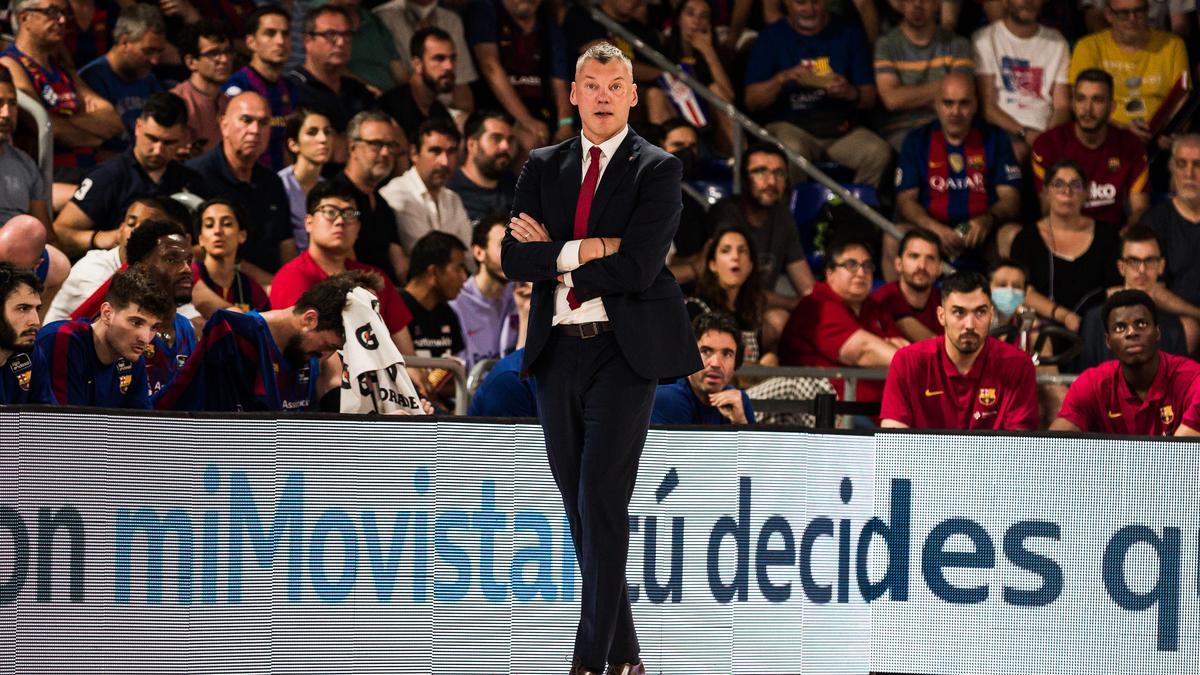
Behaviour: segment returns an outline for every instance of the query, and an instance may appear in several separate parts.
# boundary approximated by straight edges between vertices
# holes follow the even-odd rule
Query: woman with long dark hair
[[[334,133],[330,120],[324,114],[301,108],[288,115],[285,125],[284,139],[289,155],[294,158],[293,163],[278,172],[287,194],[297,252],[303,252],[308,246],[308,236],[305,226],[305,202],[307,193],[321,180],[321,169],[332,157]]]
[[[774,354],[764,353],[763,314],[765,303],[761,277],[758,271],[757,257],[749,231],[738,225],[729,225],[718,229],[706,247],[702,269],[696,285],[696,295],[686,300],[691,316],[712,312],[723,312],[733,317],[742,333],[746,363],[764,363],[771,365],[778,362]]]
[[[200,281],[225,301],[242,310],[265,311],[271,309],[268,296],[261,285],[238,268],[238,253],[247,236],[244,217],[239,207],[227,197],[215,197],[202,203],[195,213],[194,232],[195,240],[204,253],[203,262],[192,264]]]
[[[734,87],[719,56],[713,34],[710,4],[705,0],[682,0],[676,7],[672,16],[670,34],[665,43],[665,55],[706,86],[711,92],[727,102],[734,102]],[[732,150],[733,122],[729,117],[704,104],[700,104],[699,109],[708,122],[700,128],[701,132],[712,137],[719,151],[728,152]],[[684,115],[694,126],[699,126],[691,115]],[[669,99],[672,92],[667,91]],[[707,133],[714,130],[715,135]]]

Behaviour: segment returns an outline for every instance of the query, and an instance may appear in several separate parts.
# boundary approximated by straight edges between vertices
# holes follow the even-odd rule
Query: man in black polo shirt
[[[332,5],[324,5],[308,11],[303,21],[305,60],[303,66],[289,72],[286,77],[292,82],[296,105],[322,113],[328,117],[336,131],[344,133],[353,114],[375,106],[375,96],[361,81],[349,76],[348,64],[351,54],[353,33],[349,16],[342,8]]]
[[[445,232],[432,231],[420,239],[413,248],[411,259],[412,265],[408,281],[400,294],[413,316],[409,326],[417,356],[436,357],[458,355],[464,347],[461,325],[449,301],[457,298],[468,277],[466,265],[466,248],[458,238]]]
[[[357,114],[351,119],[347,128],[349,155],[343,171],[333,178],[332,182],[346,186],[354,195],[360,215],[361,230],[355,245],[355,259],[386,271],[397,286],[406,278],[408,267],[408,258],[401,246],[394,212],[378,192],[379,184],[391,175],[397,158],[408,153],[407,145],[401,142],[399,128],[387,114],[381,111],[365,111]]]
[[[149,196],[167,196],[185,190],[204,198],[211,196],[201,177],[174,159],[179,148],[185,144],[188,137],[186,104],[177,96],[163,91],[149,98],[135,124],[133,148],[97,166],[82,182],[71,199],[54,221],[55,232],[68,255],[76,259],[91,249],[110,249],[118,244],[119,227],[129,205],[138,198]]]
[[[460,197],[471,221],[475,222],[489,212],[500,211],[507,213],[511,209],[515,188],[515,178],[512,173],[513,160],[517,148],[511,117],[499,110],[476,110],[467,120],[464,130],[466,142],[466,159],[445,185]]]
[[[413,71],[409,81],[387,91],[379,100],[379,107],[390,115],[398,123],[408,139],[414,139],[422,123],[428,119],[439,118],[454,122],[450,112],[437,97],[442,94],[453,92],[455,87],[457,56],[453,40],[447,32],[435,26],[429,26],[415,32],[410,43]]]
[[[264,285],[269,285],[273,274],[284,263],[295,257],[296,251],[286,193],[279,176],[259,162],[270,141],[271,115],[267,101],[257,92],[244,92],[232,98],[221,121],[222,145],[189,161],[187,166],[200,174],[213,193],[228,197],[241,206],[246,217],[247,240],[239,249],[242,270]]]

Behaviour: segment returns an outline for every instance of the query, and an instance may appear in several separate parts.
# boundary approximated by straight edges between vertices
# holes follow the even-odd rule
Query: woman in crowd
[[[304,251],[308,245],[308,236],[305,226],[305,203],[308,192],[321,180],[321,170],[332,154],[334,132],[330,120],[324,115],[300,107],[287,118],[285,126],[285,142],[288,150],[294,158],[294,163],[278,171],[288,197],[294,236],[298,252]]]
[[[748,233],[741,226],[731,225],[718,229],[706,248],[702,271],[696,285],[696,295],[685,300],[691,317],[710,312],[723,312],[732,316],[742,332],[744,348],[744,364],[778,365],[777,357],[772,353],[764,353],[763,316],[765,301],[761,278],[757,271],[757,256]],[[771,342],[772,346],[779,339],[776,334]]]
[[[203,262],[193,264],[200,281],[225,301],[244,311],[252,310],[263,311],[271,309],[267,294],[261,286],[238,268],[238,249],[246,241],[247,235],[240,209],[228,198],[216,197],[201,204],[196,213],[194,226],[195,240],[204,252]]]
[[[712,30],[710,4],[705,0],[684,0],[676,6],[665,48],[666,56],[677,63],[686,72],[708,87],[710,91],[725,101],[734,102],[734,87],[719,57]],[[695,113],[680,109],[685,118],[713,141],[720,152],[727,153],[732,150],[733,124],[729,117],[716,111],[697,97],[699,113],[704,116],[704,124],[698,119],[693,118]],[[666,91],[668,98],[674,101],[669,85]],[[676,108],[681,108],[679,102],[675,101]]]
[[[1054,163],[1046,170],[1044,183],[1046,215],[1033,226],[1026,226],[1013,242],[1012,257],[1030,272],[1024,302],[1042,317],[1061,323],[1073,331],[1079,331],[1082,313],[1088,306],[1105,301],[1105,288],[1122,283],[1115,264],[1120,252],[1120,241],[1116,231],[1106,226],[1098,226],[1094,220],[1081,214],[1087,195],[1087,180],[1078,164],[1066,159]]]

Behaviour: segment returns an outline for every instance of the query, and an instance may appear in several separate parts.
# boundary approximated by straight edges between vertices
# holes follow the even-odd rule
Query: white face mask
[[[999,287],[991,290],[991,295],[992,301],[996,309],[1001,315],[1008,316],[1013,315],[1018,307],[1023,304],[1025,298],[1025,294],[1024,290],[1010,287]]]

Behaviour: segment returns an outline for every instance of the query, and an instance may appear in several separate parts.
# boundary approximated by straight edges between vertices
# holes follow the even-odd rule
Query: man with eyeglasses
[[[784,365],[826,367],[887,368],[898,349],[908,345],[888,311],[869,297],[876,267],[867,243],[852,239],[837,239],[827,247],[826,281],[816,283],[811,293],[799,301],[784,328],[779,347],[780,362]],[[863,380],[858,383],[856,400],[876,403],[881,400],[883,386],[881,382]],[[843,394],[842,380],[831,380],[840,398]]]
[[[297,253],[291,224],[287,198],[280,176],[259,162],[270,140],[271,116],[266,99],[254,92],[244,92],[232,98],[221,121],[222,143],[212,150],[188,161],[186,165],[201,175],[212,195],[219,194],[228,197],[241,206],[250,225],[244,248],[239,248],[241,270],[265,287],[269,286],[273,275],[283,263],[295,257]]]
[[[1113,227],[1120,227],[1137,222],[1149,205],[1149,176],[1145,146],[1133,133],[1110,123],[1113,107],[1114,80],[1111,74],[1099,69],[1088,69],[1078,73],[1072,95],[1073,121],[1055,127],[1038,136],[1033,146],[1032,165],[1036,191],[1041,193],[1046,166],[1061,159],[1073,160],[1080,165],[1088,179],[1086,200],[1083,214]]]
[[[410,254],[417,241],[431,231],[446,232],[456,237],[466,248],[471,242],[471,225],[460,197],[445,186],[455,166],[461,135],[455,126],[442,120],[431,119],[422,124],[416,135],[411,151],[413,166],[401,176],[393,179],[379,191],[394,211],[402,247]],[[474,271],[474,259],[468,261],[468,266]]]
[[[1035,365],[1024,351],[988,335],[993,315],[988,281],[981,273],[966,271],[953,274],[944,279],[942,301],[936,312],[945,334],[920,341],[897,351],[891,363],[885,383],[881,409],[882,428],[897,428],[975,430],[1035,430],[1040,426]]]
[[[1196,264],[1200,257],[1200,134],[1186,134],[1174,137],[1169,164],[1172,195],[1145,213],[1140,222],[1152,227],[1162,239],[1166,262],[1168,288],[1192,304],[1200,305],[1200,265]]]
[[[185,26],[181,34],[179,48],[184,64],[190,72],[190,77],[170,90],[185,102],[188,112],[189,144],[181,155],[185,158],[195,156],[213,149],[220,141],[220,119],[228,105],[229,98],[220,88],[230,77],[235,55],[224,23],[213,19],[207,19]]]
[[[177,161],[178,150],[187,143],[187,109],[180,97],[168,92],[158,92],[147,100],[134,127],[134,142],[131,148],[96,167],[86,175],[69,201],[55,217],[54,229],[67,254],[77,258],[92,249],[111,249],[119,244],[121,223],[130,204],[141,197],[154,196],[168,197],[178,192],[187,191],[202,197],[210,196],[208,183],[194,171]]]
[[[113,29],[114,43],[108,52],[80,68],[79,75],[88,86],[113,105],[126,127],[126,134],[122,139],[109,141],[104,147],[115,150],[123,150],[130,145],[135,124],[147,99],[155,93],[163,91],[163,87],[153,72],[167,46],[166,29],[162,14],[156,6],[138,3],[123,9]]]
[[[1191,32],[1193,15],[1197,9],[1196,0],[1153,0],[1147,4],[1147,21],[1151,27],[1167,31],[1186,38]],[[1079,6],[1083,11],[1085,24],[1090,32],[1100,32],[1111,25],[1106,16],[1107,0],[1079,0]]]
[[[0,62],[10,71],[15,86],[41,102],[52,120],[55,150],[54,164],[56,180],[76,186],[87,171],[97,164],[97,149],[104,141],[124,134],[124,123],[111,104],[92,90],[78,75],[69,61],[63,58],[64,42],[68,21],[73,21],[73,13],[67,0],[17,0],[10,6],[10,14],[17,19],[19,27],[13,44],[0,53]],[[66,198],[70,188],[62,196]]]
[[[365,84],[350,75],[348,65],[352,48],[353,34],[350,17],[344,9],[331,5],[324,5],[311,10],[305,15],[303,40],[306,54],[304,65],[286,74],[292,83],[296,105],[314,110],[327,116],[337,132],[345,133],[349,121],[355,114],[375,105],[376,98]]]
[[[1151,29],[1148,22],[1149,0],[1106,0],[1105,17],[1112,28],[1085,37],[1076,44],[1071,60],[1070,72],[1072,81],[1085,69],[1099,68],[1112,74],[1115,82],[1114,97],[1117,104],[1112,116],[1114,124],[1127,128],[1145,143],[1149,143],[1186,100],[1189,64],[1185,45],[1179,37],[1164,31]],[[1165,102],[1171,109],[1159,112]]]
[[[407,277],[408,265],[406,249],[402,248],[395,214],[380,190],[380,184],[393,174],[398,161],[407,155],[407,147],[402,134],[393,120],[380,110],[359,112],[351,120],[347,128],[349,143],[349,156],[343,171],[331,179],[332,183],[342,186],[352,194],[356,205],[361,214],[361,230],[354,248],[357,259],[383,270],[392,282],[399,284]]]
[[[268,102],[271,115],[270,139],[267,150],[259,161],[276,172],[285,166],[285,121],[296,105],[291,81],[282,75],[289,56],[291,18],[288,12],[278,5],[267,5],[256,9],[248,16],[245,44],[251,55],[250,63],[234,72],[222,87],[225,94],[231,98],[245,91],[255,91]]]
[[[305,226],[310,238],[310,246],[279,270],[269,293],[272,307],[291,307],[309,289],[333,275],[347,271],[365,271],[381,276],[382,286],[376,293],[379,300],[379,312],[402,354],[413,354],[413,343],[407,327],[413,317],[396,288],[382,269],[354,258],[355,245],[362,232],[362,214],[357,205],[355,192],[344,184],[332,181],[317,183],[307,196]]]
[[[797,299],[773,292],[781,275],[786,274],[798,296],[807,295],[812,289],[815,281],[790,210],[788,197],[790,193],[786,157],[777,147],[758,143],[749,148],[741,165],[743,182],[742,194],[720,199],[707,213],[707,231],[711,233],[730,225],[741,226],[751,233],[764,289],[768,289],[768,307],[791,311]]]
[[[1116,358],[1084,371],[1071,385],[1058,416],[1050,426],[1050,431],[1087,432],[1127,435],[1167,436],[1175,434],[1186,435],[1185,428],[1200,429],[1200,416],[1195,408],[1200,399],[1200,366],[1188,358],[1167,353],[1160,348],[1161,336],[1157,306],[1147,293],[1135,289],[1118,291],[1108,298],[1102,308],[1104,339]]]
[[[1121,233],[1122,247],[1116,266],[1124,282],[1121,287],[1110,289],[1110,296],[1114,291],[1134,289],[1147,293],[1152,299],[1166,295],[1172,296],[1166,303],[1156,300],[1158,308],[1157,323],[1161,333],[1160,349],[1168,353],[1185,356],[1193,352],[1200,341],[1200,324],[1195,320],[1166,310],[1164,305],[1184,302],[1168,290],[1160,280],[1166,268],[1160,240],[1152,228],[1144,225],[1133,225]],[[1107,328],[1103,318],[1103,307],[1097,306],[1088,311],[1081,322],[1080,333],[1084,339],[1084,349],[1074,370],[1081,371],[1113,358],[1113,354],[1104,338]],[[1200,310],[1191,306],[1192,314],[1200,314]]]

